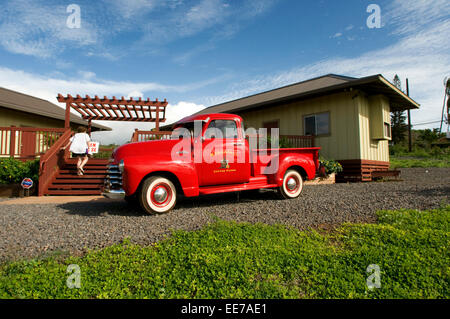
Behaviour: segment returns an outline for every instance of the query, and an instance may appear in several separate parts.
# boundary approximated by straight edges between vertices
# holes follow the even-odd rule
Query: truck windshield
[[[172,133],[172,139],[177,139],[185,137],[189,137],[193,138],[198,136],[202,134],[201,129],[196,132],[195,133],[194,126],[194,122],[187,122],[189,123],[184,123],[179,126],[176,127]]]

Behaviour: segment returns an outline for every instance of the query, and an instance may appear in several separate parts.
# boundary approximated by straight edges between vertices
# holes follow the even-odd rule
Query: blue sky
[[[443,97],[443,78],[450,75],[449,33],[450,29],[450,2],[446,0],[416,0],[372,1],[358,0],[333,1],[255,0],[134,0],[84,1],[28,0],[2,1],[0,5],[0,86],[34,95],[56,103],[56,95],[60,93],[118,96],[139,96],[169,100],[168,123],[208,106],[330,73],[359,77],[381,73],[390,81],[396,73],[404,80],[409,77],[412,97],[422,105],[421,110],[413,112],[413,124],[439,120]],[[125,142],[135,127],[148,128],[149,124],[120,124],[107,122],[115,131],[97,136],[103,142]],[[370,14],[366,9],[372,3],[381,7],[382,28],[369,29],[366,22]],[[81,10],[81,28],[69,29],[66,22],[70,14],[66,10],[69,4],[77,4]],[[424,127],[435,127],[439,124],[432,124]]]

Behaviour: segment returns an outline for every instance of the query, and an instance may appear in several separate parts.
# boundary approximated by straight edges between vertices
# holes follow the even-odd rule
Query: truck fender
[[[123,177],[124,190],[128,196],[135,194],[142,182],[146,178],[151,175],[157,175],[159,172],[162,175],[167,174],[176,177],[186,197],[198,196],[199,192],[198,180],[196,172],[193,166],[186,163],[175,163],[171,162],[169,163],[161,162],[153,163],[149,166],[148,162],[144,164],[133,163],[134,165],[126,168]]]
[[[272,175],[271,182],[275,183],[280,186],[282,185],[283,179],[286,172],[289,168],[294,167],[299,167],[302,171],[298,172],[307,180],[311,180],[315,178],[315,165],[313,160],[305,156],[300,156],[291,154],[291,155],[280,156],[279,167],[277,173]]]

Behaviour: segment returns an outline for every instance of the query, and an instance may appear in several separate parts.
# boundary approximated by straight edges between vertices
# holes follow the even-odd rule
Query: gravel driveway
[[[214,215],[222,219],[244,222],[261,222],[271,224],[277,223],[290,225],[302,229],[310,227],[327,227],[345,222],[375,222],[375,211],[382,209],[412,208],[419,209],[437,208],[444,203],[449,203],[450,187],[450,168],[434,168],[426,169],[402,169],[401,177],[402,181],[306,186],[301,196],[295,200],[278,200],[273,191],[268,190],[262,191],[258,194],[243,192],[239,196],[235,193],[180,200],[174,210],[165,215],[148,215],[126,205],[124,201],[29,205],[0,205],[0,261],[40,256],[56,252],[82,254],[88,248],[100,248],[119,242],[126,237],[130,237],[135,243],[149,244],[162,238],[174,229],[195,230],[212,221]]]

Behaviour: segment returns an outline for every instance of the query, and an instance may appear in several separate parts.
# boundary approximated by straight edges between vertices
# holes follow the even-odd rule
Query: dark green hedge
[[[0,161],[0,184],[10,184],[19,183],[26,177],[30,178],[36,183],[38,182],[39,174],[39,159],[34,160],[25,162],[20,161],[15,159],[7,158],[2,158]]]

